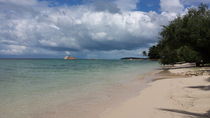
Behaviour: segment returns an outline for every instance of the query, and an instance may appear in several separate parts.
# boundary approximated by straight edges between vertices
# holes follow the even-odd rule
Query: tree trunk
[[[196,67],[200,67],[200,62],[196,62]]]

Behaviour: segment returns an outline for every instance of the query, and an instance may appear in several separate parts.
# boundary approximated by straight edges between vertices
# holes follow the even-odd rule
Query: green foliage
[[[147,56],[147,52],[145,51],[142,52],[143,56]]]
[[[162,50],[161,51],[160,56],[161,54],[160,62],[164,64],[174,64],[178,61],[177,52],[174,50],[169,49],[169,47],[166,47]]]
[[[159,59],[160,58],[159,51],[157,46],[152,46],[149,50],[148,57],[151,59]]]
[[[176,50],[178,58],[178,61],[195,62],[195,61],[198,62],[199,62],[200,58],[201,60],[199,53],[193,50],[189,47],[187,46],[184,46],[180,47],[180,48]]]
[[[162,32],[160,33],[161,39],[156,46],[152,46],[149,50],[149,55],[148,53],[149,58],[160,58],[161,63],[164,64],[173,64],[180,61],[191,62],[200,62],[201,60],[206,63],[210,63],[210,10],[209,10],[207,5],[202,4],[197,8],[193,8],[189,9],[188,13],[182,17],[178,17],[174,20],[170,22],[171,23],[167,26],[163,26]]]

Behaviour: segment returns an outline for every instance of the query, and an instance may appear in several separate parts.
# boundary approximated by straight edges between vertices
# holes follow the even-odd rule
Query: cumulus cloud
[[[162,11],[169,12],[174,12],[179,13],[183,10],[184,6],[181,4],[180,0],[160,0],[160,6]]]
[[[161,25],[166,25],[168,22],[176,17],[176,13],[174,13],[174,8],[183,8],[179,1],[175,0],[172,5],[169,0],[161,1],[161,9],[164,11],[171,11],[169,12],[163,12],[159,14],[155,12],[151,12],[131,11],[136,9],[137,0],[115,0],[113,6],[95,7],[90,7],[89,5],[67,6],[48,7],[47,2],[39,2],[35,0],[0,0],[0,55],[44,55],[42,54],[51,55],[67,55],[71,54],[77,56],[91,58],[96,58],[108,56],[111,57],[118,57],[128,55],[132,56],[140,53],[136,53],[142,49],[146,49],[151,43],[155,43],[158,38],[158,34],[161,29]],[[97,6],[104,2],[93,3]],[[171,6],[170,9],[166,6]]]
[[[6,49],[4,49],[0,50],[0,53],[7,54],[15,54],[16,55],[24,53],[25,49],[26,51],[26,46],[16,45],[8,45]]]
[[[140,1],[138,0],[116,0],[115,3],[117,4],[118,8],[122,10],[123,11],[135,10],[137,6],[137,3]]]
[[[94,1],[92,4],[93,8],[97,11],[107,11],[111,13],[119,13],[120,12],[120,8],[118,8],[117,4],[113,3],[113,1],[101,0],[96,0],[98,1]]]

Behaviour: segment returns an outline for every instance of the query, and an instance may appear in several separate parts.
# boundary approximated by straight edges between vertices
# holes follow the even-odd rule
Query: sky
[[[157,43],[159,39],[159,34],[163,25],[167,25],[170,21],[174,19],[179,15],[181,16],[187,13],[188,8],[199,6],[198,5],[202,2],[210,6],[210,0],[0,0],[0,58],[62,58],[67,55],[68,55],[80,58],[97,59],[114,59],[131,56],[134,57],[142,57],[142,51],[147,50],[151,46]]]

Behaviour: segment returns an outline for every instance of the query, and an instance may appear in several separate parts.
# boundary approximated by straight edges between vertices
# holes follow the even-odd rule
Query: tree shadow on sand
[[[206,90],[210,90],[210,85],[206,86],[189,86],[188,88],[198,89],[208,91]]]
[[[210,82],[210,77],[205,80],[209,82]]]
[[[169,109],[159,108],[159,110],[171,112],[182,114],[186,115],[192,118],[210,118],[210,110],[203,114],[199,113],[190,112],[182,110],[173,109]]]
[[[210,90],[210,85],[206,85],[208,86],[189,86],[186,88],[198,89],[208,91],[206,90]],[[210,82],[210,77],[205,80],[209,82]]]

